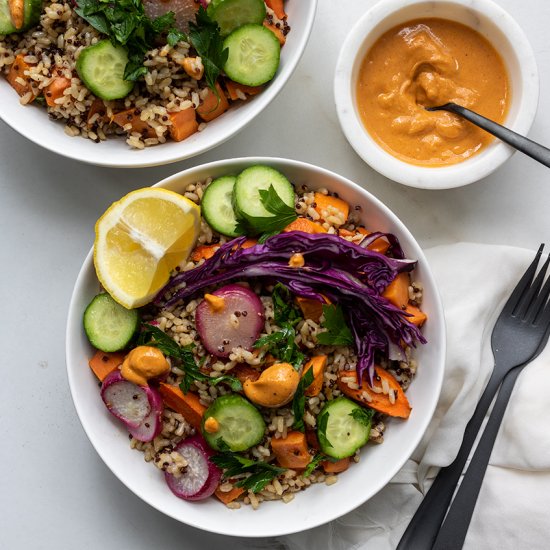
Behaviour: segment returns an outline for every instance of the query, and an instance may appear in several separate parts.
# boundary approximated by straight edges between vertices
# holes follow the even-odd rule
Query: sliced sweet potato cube
[[[305,390],[304,394],[309,397],[317,396],[322,390],[324,379],[324,374],[327,364],[327,355],[318,355],[311,357],[304,366],[302,377],[309,369],[313,368],[314,379],[311,385]]]
[[[379,366],[375,366],[374,386],[378,391],[382,389],[382,380],[386,381],[389,387],[389,392],[393,392],[393,399],[387,394],[375,391],[370,387],[366,379],[362,380],[359,389],[351,389],[343,379],[355,375],[354,371],[339,371],[337,383],[339,389],[347,396],[365,406],[394,417],[408,418],[410,415],[411,407],[406,396],[398,382],[389,372]],[[363,396],[364,391],[368,397]]]
[[[284,9],[284,0],[265,0],[266,5],[271,9],[272,9],[278,19],[283,19],[287,17],[287,15]]]
[[[223,503],[227,505],[235,500],[245,492],[245,489],[241,487],[233,487],[230,491],[226,492],[221,491],[219,486],[214,493],[217,498]]]
[[[326,221],[326,218],[332,215],[339,215],[343,220],[344,224],[349,215],[349,206],[347,202],[337,197],[316,192],[314,195],[315,209],[323,221]]]
[[[30,91],[32,91],[31,84],[31,80],[29,76],[24,73],[30,70],[33,66],[24,61],[25,54],[18,54],[10,68],[10,69],[6,78],[9,83],[21,97]]]
[[[153,128],[145,121],[141,120],[140,116],[136,109],[134,108],[114,114],[111,121],[123,128],[130,124],[131,126],[130,132],[136,132],[141,134],[144,139],[157,137],[157,135]]]
[[[199,397],[197,394],[190,391],[184,394],[179,387],[164,383],[159,383],[159,391],[163,399],[164,404],[168,407],[182,415],[188,423],[196,429],[200,430],[202,420],[206,407],[200,403]]]
[[[413,316],[406,317],[408,321],[417,326],[421,328],[427,319],[427,315],[417,307],[411,304],[408,304],[405,311]]]
[[[263,25],[267,28],[273,32],[279,41],[280,45],[282,46],[284,45],[286,41],[286,37],[282,30],[272,23],[268,23],[265,19]]]
[[[89,361],[89,365],[92,370],[98,379],[102,381],[113,371],[117,369],[122,363],[126,355],[124,352],[103,352],[98,350],[95,354]]]
[[[197,113],[201,119],[207,122],[213,120],[225,112],[230,107],[227,99],[218,83],[216,83],[216,88],[218,92],[217,96],[210,88],[206,97],[196,110]]]
[[[319,233],[325,233],[328,231],[323,228],[321,224],[308,219],[304,217],[299,217],[292,222],[283,229],[283,232],[300,231],[306,233],[314,234]]]
[[[278,439],[274,438],[271,441],[271,447],[277,461],[281,467],[295,469],[305,469],[311,460],[311,456],[308,452],[308,448],[305,434],[299,431],[292,431],[287,434],[287,437]]]
[[[323,305],[332,303],[325,297],[325,303],[319,301],[308,298],[300,297],[296,297],[296,303],[300,308],[305,319],[310,319],[318,323],[323,313]]]
[[[396,277],[386,288],[382,294],[387,299],[394,305],[399,308],[404,310],[406,308],[409,301],[409,286],[410,282],[408,273],[399,273]]]
[[[169,127],[169,132],[173,140],[178,142],[183,140],[198,131],[198,123],[196,119],[196,111],[192,107],[181,111],[168,114],[171,124]]]
[[[55,101],[60,98],[64,96],[64,91],[71,86],[71,80],[65,77],[59,76],[54,79],[45,89],[44,97],[48,106],[53,107],[56,105]]]
[[[99,98],[95,98],[92,103],[88,112],[87,117],[87,125],[90,126],[96,123],[108,122],[107,110],[103,101]],[[97,114],[98,115],[95,119],[94,116]]]
[[[233,101],[243,99],[242,95],[247,96],[253,96],[258,94],[262,92],[264,86],[249,86],[242,84],[237,83],[227,78],[224,82],[229,98]]]
[[[350,457],[348,457],[335,461],[322,461],[321,464],[326,474],[327,473],[340,473],[348,469],[350,464]]]
[[[250,380],[254,382],[260,378],[260,372],[256,369],[244,363],[240,363],[230,370],[230,374],[238,379],[243,385],[246,380]]]

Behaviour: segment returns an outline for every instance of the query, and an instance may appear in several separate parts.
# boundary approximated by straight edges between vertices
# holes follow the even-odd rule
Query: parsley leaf
[[[315,469],[321,462],[327,459],[327,457],[321,453],[317,453],[312,459],[302,474],[302,477],[308,477]]]
[[[207,85],[218,95],[218,91],[216,87],[216,81],[224,66],[227,60],[229,52],[227,48],[223,49],[223,40],[220,34],[218,25],[215,21],[211,20],[204,8],[201,5],[196,15],[196,23],[190,22],[189,27],[189,38],[191,43],[201,58],[204,68],[204,74]]]
[[[353,417],[357,421],[369,429],[370,429],[372,419],[374,412],[372,409],[365,408],[361,407],[362,408],[357,408],[352,411],[349,415]]]
[[[289,322],[291,325],[295,325],[303,318],[299,309],[294,305],[293,295],[286,285],[278,283],[273,287],[272,296],[274,311],[274,320],[277,325],[281,325],[285,322]]]
[[[125,68],[124,80],[135,81],[147,73],[147,69],[142,65],[145,54],[155,46],[159,35],[167,33],[167,42],[172,46],[181,40],[185,40],[186,36],[175,28],[175,14],[171,11],[152,20],[145,14],[143,3],[138,0],[119,0],[112,2],[105,0],[78,0],[78,4],[74,10],[77,14],[97,30],[108,37],[114,45],[119,45],[127,48],[129,60]]]
[[[186,346],[181,346],[161,330],[153,325],[143,323],[141,332],[138,338],[137,345],[147,345],[156,347],[164,354],[180,361],[184,376],[180,384],[180,388],[185,395],[188,392],[194,380],[208,382],[214,385],[221,383],[227,383],[233,391],[238,391],[242,390],[242,383],[236,378],[229,375],[223,375],[215,377],[211,377],[201,371],[194,358],[192,345]]]
[[[280,197],[272,184],[271,184],[267,190],[261,188],[259,191],[260,200],[265,209],[272,214],[272,216],[258,217],[250,216],[245,219],[238,220],[237,229],[241,230],[245,234],[262,234],[259,238],[259,242],[262,243],[269,237],[279,233],[288,225],[297,218],[294,206],[287,205]]]
[[[283,362],[292,364],[297,371],[300,367],[306,357],[300,350],[298,346],[295,342],[296,332],[294,328],[290,323],[283,322],[280,330],[259,338],[253,345],[254,348],[265,348],[265,353],[270,353],[275,357]]]
[[[239,475],[246,474],[251,474],[235,483],[235,486],[250,490],[255,493],[260,491],[274,478],[287,470],[265,462],[257,462],[233,453],[224,452],[213,456],[209,459],[219,467],[224,469],[223,477],[226,479]]]
[[[321,326],[328,331],[317,334],[317,338],[318,342],[323,345],[348,346],[352,345],[354,341],[351,331],[347,325],[344,316],[341,306],[337,305],[322,305],[325,319]]]
[[[293,428],[300,431],[305,432],[305,427],[303,419],[305,408],[305,390],[312,384],[314,377],[313,367],[310,367],[303,375],[298,384],[296,391],[294,395],[292,404],[294,416],[294,421]]]
[[[318,423],[317,435],[320,443],[323,447],[333,447],[326,435],[326,431],[330,414],[326,411],[324,414],[320,414],[317,419]]]

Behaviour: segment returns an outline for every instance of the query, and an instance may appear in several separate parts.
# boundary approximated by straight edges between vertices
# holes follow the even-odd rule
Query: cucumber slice
[[[284,203],[293,208],[295,200],[294,188],[288,179],[282,174],[276,170],[270,167],[262,165],[255,165],[244,170],[237,178],[233,192],[233,205],[238,218],[252,219],[255,217],[269,217],[274,216],[262,204],[259,193],[260,190],[268,190],[272,184],[278,195]]]
[[[220,28],[220,32],[223,37],[227,36],[234,30],[246,24],[262,24],[266,16],[266,8],[263,0],[212,0],[208,7],[207,12],[211,19],[217,22]]]
[[[224,48],[229,49],[228,58],[224,66],[224,70],[228,77],[238,83],[250,86],[258,86],[266,83],[274,77],[280,63],[280,43],[273,32],[261,25],[248,24],[240,27],[231,33],[224,41]]]
[[[9,0],[0,0],[0,35],[7,35],[13,33],[20,33],[25,31],[39,23],[42,8],[42,0],[24,0],[24,17],[22,27],[18,29],[14,26],[9,6]]]
[[[219,451],[224,450],[219,443],[221,439],[233,452],[244,451],[259,443],[264,436],[266,425],[260,413],[250,402],[240,395],[231,394],[218,397],[205,412],[202,421],[202,433],[210,447]],[[215,432],[205,430],[205,425],[209,418],[214,418],[218,425]]]
[[[129,343],[139,327],[139,315],[137,310],[129,310],[120,305],[108,293],[101,293],[94,297],[85,310],[83,320],[85,332],[91,344],[96,348],[105,352],[114,352],[125,348]]]
[[[317,421],[318,425],[317,434],[322,452],[331,457],[339,459],[351,456],[368,441],[371,427],[370,415],[363,407],[344,397],[339,397],[331,401],[327,402],[319,414]],[[356,409],[363,420],[358,420],[352,416]]]
[[[121,46],[114,46],[110,40],[104,40],[82,50],[76,64],[76,69],[85,86],[96,96],[105,100],[112,100],[124,98],[131,92],[134,86],[134,82],[124,80],[123,76],[128,59],[127,50]]]
[[[223,176],[212,181],[205,190],[201,201],[202,213],[206,221],[213,229],[226,236],[234,237],[244,234],[237,230],[237,219],[232,205],[233,191],[236,180],[236,176]]]

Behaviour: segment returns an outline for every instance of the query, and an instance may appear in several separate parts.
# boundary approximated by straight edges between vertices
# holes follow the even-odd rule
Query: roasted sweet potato
[[[386,380],[388,384],[390,392],[394,392],[394,403],[392,403],[388,394],[380,393],[375,392],[364,379],[358,389],[352,389],[341,379],[355,375],[352,371],[339,371],[337,384],[339,389],[348,397],[366,406],[378,411],[394,417],[408,418],[411,411],[411,407],[405,394],[396,379],[387,371],[376,365],[375,370],[376,373],[374,383],[375,389],[382,389],[382,380]],[[367,393],[369,397],[365,399],[363,392]]]
[[[179,387],[164,383],[159,383],[159,391],[163,399],[164,404],[168,407],[182,415],[188,423],[196,429],[200,431],[202,418],[206,409],[200,402],[198,395],[190,391],[184,394]]]
[[[299,217],[292,222],[283,229],[283,232],[300,231],[306,233],[314,234],[319,233],[325,233],[328,231],[323,228],[321,224],[308,219],[304,217]]]
[[[315,208],[316,212],[320,215],[321,219],[325,220],[325,218],[333,214],[341,216],[344,222],[346,221],[349,215],[349,207],[348,203],[341,199],[333,196],[320,193],[315,193],[314,196]]]
[[[137,132],[141,134],[144,139],[157,137],[157,135],[153,128],[145,121],[141,120],[140,115],[137,113],[135,108],[126,110],[117,113],[112,116],[111,122],[113,122],[122,128],[124,128],[129,124],[131,125],[130,132]]]
[[[324,379],[324,374],[327,363],[327,355],[318,355],[310,358],[304,366],[302,377],[310,368],[313,368],[314,379],[311,385],[305,390],[304,394],[309,397],[317,396],[322,390]]]
[[[218,83],[215,84],[218,92],[217,96],[212,90],[208,90],[208,94],[201,104],[196,110],[197,113],[201,119],[207,122],[216,118],[225,112],[229,107],[228,101],[223,91]]]
[[[409,287],[410,281],[408,273],[400,273],[386,288],[382,294],[387,299],[395,306],[401,309],[406,309],[409,299]]]
[[[232,101],[241,100],[243,99],[242,95],[247,96],[253,96],[258,94],[262,92],[264,86],[248,86],[241,84],[235,82],[229,79],[225,79],[224,83],[229,97]]]
[[[235,500],[245,492],[245,489],[241,487],[233,487],[230,491],[226,492],[222,492],[218,486],[214,494],[220,501],[226,505]]]
[[[89,365],[92,370],[98,379],[102,381],[113,371],[121,365],[126,355],[124,352],[103,352],[98,350],[95,354],[89,361]]]
[[[265,0],[265,2],[270,9],[272,9],[278,19],[283,19],[287,17],[287,15],[284,9],[284,0]]]
[[[283,46],[284,45],[286,41],[286,37],[282,30],[272,23],[267,23],[269,22],[265,21],[263,23],[264,26],[273,32],[279,41],[281,46]]]
[[[274,438],[271,441],[272,450],[280,466],[285,468],[300,469],[304,469],[310,463],[311,456],[308,452],[308,448],[305,434],[299,431],[292,431],[287,434],[287,437],[278,439]]]
[[[420,328],[424,324],[427,319],[427,315],[417,307],[412,305],[413,304],[408,304],[405,311],[413,316],[407,318],[407,320]]]
[[[169,118],[171,122],[171,126],[169,128],[169,132],[173,140],[178,142],[183,140],[198,131],[198,123],[196,119],[196,111],[192,108],[188,108],[178,112],[169,113]]]
[[[46,102],[48,106],[53,107],[56,105],[55,101],[63,96],[65,90],[71,86],[71,80],[67,78],[62,76],[58,76],[46,87],[44,95]]]
[[[6,78],[9,83],[21,97],[30,91],[32,91],[31,84],[31,80],[29,76],[24,73],[32,68],[32,66],[24,61],[25,54],[18,54],[10,68],[10,69]]]
[[[326,474],[327,473],[340,473],[348,469],[350,464],[350,457],[345,458],[341,459],[334,462],[328,460],[326,461],[322,461],[321,464]]]
[[[246,380],[256,381],[260,376],[260,372],[256,369],[244,363],[240,363],[231,370],[229,374],[236,377],[243,385]]]

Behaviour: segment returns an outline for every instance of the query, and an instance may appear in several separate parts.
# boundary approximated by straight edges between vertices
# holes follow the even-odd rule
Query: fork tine
[[[538,263],[543,251],[544,244],[541,244],[535,257],[535,258],[526,271],[516,286],[507,302],[506,303],[503,309],[503,313],[507,313],[512,314],[516,309],[521,297],[525,291],[530,285],[536,271]]]
[[[547,301],[550,295],[550,276],[546,282],[537,299],[537,305],[535,314],[533,324],[537,324],[541,322],[546,325],[550,325],[550,302]],[[550,255],[549,258],[545,264],[547,267],[550,261]]]
[[[541,306],[546,302],[546,298],[542,299],[539,293],[543,284],[550,261],[550,254],[541,268],[534,281],[526,293],[522,298],[518,310],[517,316],[521,319],[528,320],[529,322],[533,322]]]

